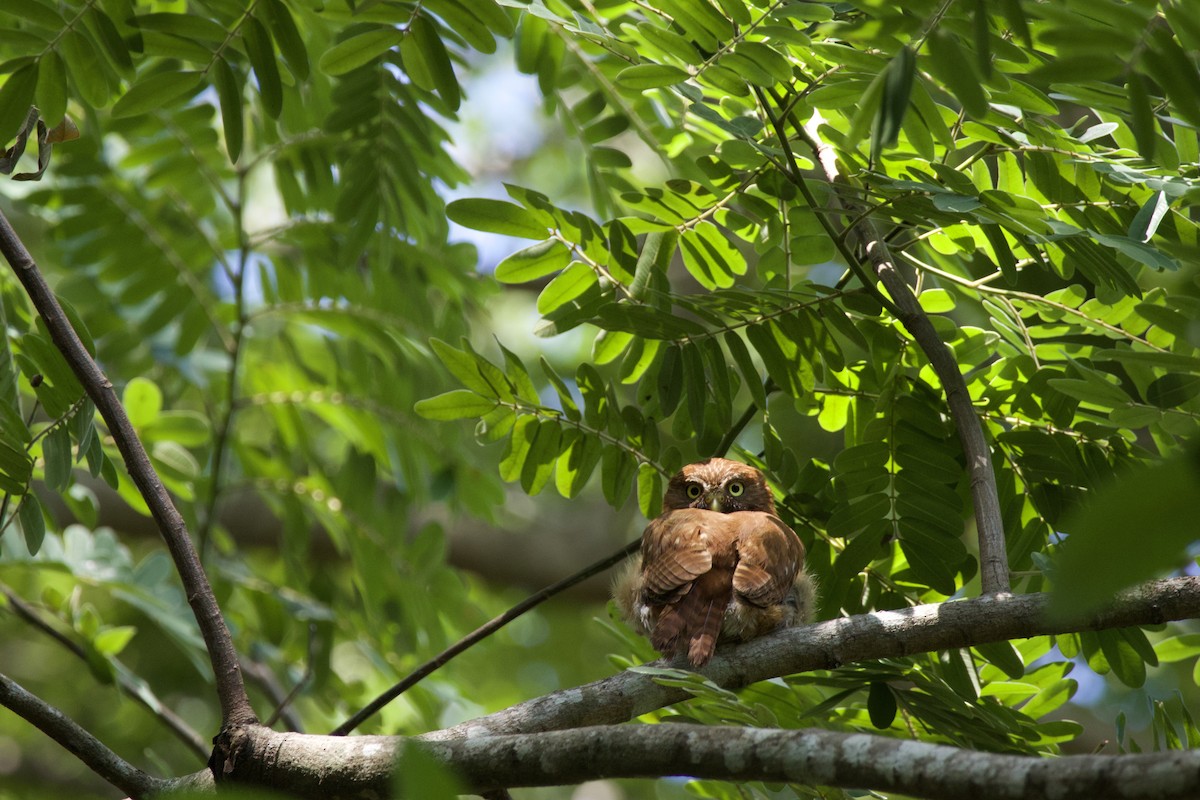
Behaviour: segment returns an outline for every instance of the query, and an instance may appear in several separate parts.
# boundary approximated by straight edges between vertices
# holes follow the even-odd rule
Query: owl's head
[[[714,458],[686,466],[670,480],[664,498],[664,508],[668,510],[690,508],[706,509],[726,513],[741,511],[763,511],[775,514],[774,501],[763,474],[755,468],[742,463],[721,458]]]

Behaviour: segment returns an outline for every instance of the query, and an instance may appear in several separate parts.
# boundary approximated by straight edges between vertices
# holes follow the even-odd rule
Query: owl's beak
[[[708,509],[717,512],[722,512],[721,503],[721,497],[719,492],[715,491],[706,495],[705,498],[706,505]]]

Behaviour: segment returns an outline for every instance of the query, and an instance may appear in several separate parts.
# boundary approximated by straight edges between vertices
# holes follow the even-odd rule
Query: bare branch
[[[120,758],[97,739],[56,708],[30,693],[5,675],[0,674],[0,703],[39,729],[62,746],[103,779],[135,798],[146,797],[166,787],[167,782],[147,774]]]
[[[185,523],[155,471],[108,379],[85,348],[29,253],[4,215],[0,212],[0,249],[44,321],[52,339],[102,416],[122,455],[129,474],[147,504],[172,557],[206,645],[214,671],[224,725],[251,724],[257,719],[247,697],[232,639],[190,537]]]
[[[861,615],[790,629],[740,645],[722,648],[702,673],[724,688],[738,688],[760,680],[846,664],[1043,635],[1154,624],[1200,617],[1200,577],[1184,577],[1149,583],[1121,595],[1108,610],[1075,620],[1047,620],[1044,614],[1050,600],[1047,594],[995,595]],[[599,681],[546,695],[480,718],[422,736],[427,741],[556,730],[591,725],[621,723],[689,697],[683,689],[661,686],[643,674],[627,671]]]
[[[944,389],[950,414],[956,427],[966,458],[979,541],[981,586],[984,593],[1003,593],[1011,591],[1002,517],[989,447],[958,364],[948,346],[944,343],[895,265],[887,245],[872,217],[850,200],[844,200],[846,209],[857,216],[853,227],[847,230],[847,240],[865,254],[875,274],[883,284],[898,310],[898,318],[924,352]],[[814,152],[826,179],[831,183],[845,183],[845,179],[838,171],[836,156],[832,148],[821,140],[817,128],[822,118],[815,112],[806,124],[796,127]],[[786,146],[786,136],[779,130],[780,135]]]
[[[402,680],[373,700],[361,710],[331,732],[335,736],[348,734],[364,721],[394,699],[456,656],[546,600],[594,575],[604,571],[628,557],[640,546],[640,537],[611,555],[586,567],[578,572],[540,590],[478,628],[420,666]]]

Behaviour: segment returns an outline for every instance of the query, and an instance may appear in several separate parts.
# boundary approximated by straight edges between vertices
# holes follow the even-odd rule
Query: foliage
[[[0,6],[0,140],[11,141],[35,103],[47,128],[70,116],[82,137],[58,146],[40,184],[8,184],[7,201],[81,333],[118,385],[159,472],[187,515],[242,649],[291,685],[312,672],[300,710],[307,726],[326,729],[484,617],[497,602],[448,565],[441,528],[405,522],[436,501],[487,518],[503,498],[493,474],[533,496],[548,488],[657,514],[665,478],[687,462],[728,450],[768,472],[784,519],[801,534],[821,590],[821,617],[897,608],[979,592],[973,511],[963,452],[939,378],[845,231],[868,221],[878,228],[963,375],[994,456],[1008,557],[1018,592],[1048,589],[1059,567],[1078,577],[1115,563],[1107,589],[1184,564],[1195,475],[1142,479],[1114,502],[1151,527],[1175,533],[1161,549],[1131,546],[1126,528],[1077,513],[1091,491],[1164,459],[1182,464],[1200,418],[1200,298],[1196,286],[1200,27],[1180,2],[912,2],[433,0],[419,3],[342,0],[9,0]],[[141,670],[141,694],[156,705],[155,684],[179,693],[179,664],[205,672],[202,646],[164,556],[102,526],[97,477],[144,513],[109,437],[14,280],[0,276],[0,580],[81,643],[100,681]],[[867,730],[1002,751],[1052,753],[1079,733],[1074,723],[1046,719],[1074,694],[1076,662],[1139,688],[1157,663],[1196,659],[1193,637],[1127,629],[974,648],[792,677],[732,694],[691,675],[658,671],[696,699],[650,717]],[[467,75],[495,52],[538,81],[546,105],[581,156],[574,170],[590,204],[507,183],[507,198],[442,198],[469,177],[451,148]],[[583,335],[592,348],[577,364],[484,341],[478,328],[495,283],[535,289],[538,336]],[[479,708],[468,681],[453,673],[418,687],[383,717],[382,730],[421,731]],[[220,511],[251,493],[278,519],[278,554],[239,540]],[[449,223],[526,242],[481,277],[473,247],[454,241]],[[1192,745],[1195,729],[1185,707],[1182,737],[1163,706],[1154,712],[1154,746]],[[835,150],[845,180],[826,182],[804,124]],[[652,657],[645,643],[623,637],[621,664]],[[475,419],[476,449],[461,426],[421,420]],[[730,796],[731,788],[704,784],[700,796]]]

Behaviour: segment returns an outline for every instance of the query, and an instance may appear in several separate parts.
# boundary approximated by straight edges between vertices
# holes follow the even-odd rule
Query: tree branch
[[[984,593],[1005,593],[1011,591],[1002,517],[990,451],[964,379],[952,352],[939,336],[908,285],[896,268],[887,245],[870,215],[863,213],[852,200],[843,203],[849,212],[857,215],[855,224],[847,231],[847,241],[856,244],[869,260],[874,271],[898,309],[898,318],[924,352],[944,388],[948,407],[958,433],[966,459],[979,542],[981,587]],[[800,134],[812,149],[829,183],[847,183],[838,170],[836,155],[831,147],[820,139],[817,127],[821,118],[815,113],[806,124],[797,127]]]
[[[847,664],[1037,636],[1153,624],[1200,617],[1200,577],[1186,577],[1153,582],[1121,594],[1109,609],[1075,620],[1046,619],[1049,594],[987,595],[976,598],[859,615],[786,630],[744,644],[722,647],[702,673],[724,688],[739,688],[760,680],[819,669],[832,669]],[[592,683],[543,696],[456,726],[422,735],[422,740],[431,741],[555,730],[592,725],[621,723],[690,697],[684,689],[661,686],[645,675],[629,670]],[[671,662],[654,662],[663,667]]]
[[[188,533],[186,525],[154,469],[109,381],[83,345],[32,258],[5,216],[0,212],[0,249],[44,321],[52,339],[102,416],[124,459],[128,472],[148,506],[168,547],[203,637],[214,671],[224,726],[255,723],[257,719],[247,697],[232,639]]]
[[[134,797],[146,797],[166,787],[168,783],[145,773],[120,758],[97,739],[56,708],[30,693],[5,675],[0,674],[0,703],[39,729],[75,756],[100,777]]]
[[[495,786],[545,786],[578,783],[599,778],[652,778],[675,775],[734,781],[764,781],[887,791],[934,800],[991,800],[1185,798],[1200,795],[1200,751],[1179,751],[1127,756],[1089,755],[1054,759],[969,751],[954,747],[866,734],[851,734],[815,729],[788,730],[676,724],[593,727],[544,733],[442,742],[428,748],[476,791]]]

